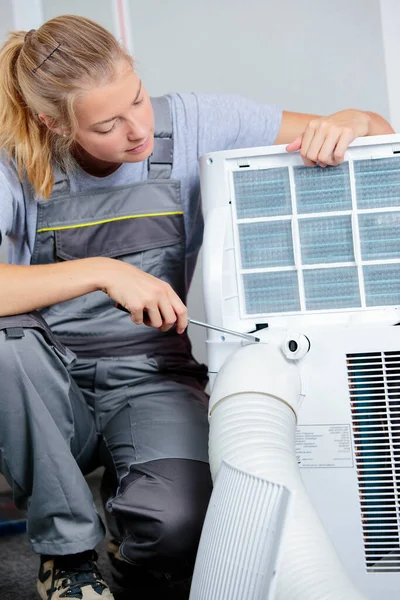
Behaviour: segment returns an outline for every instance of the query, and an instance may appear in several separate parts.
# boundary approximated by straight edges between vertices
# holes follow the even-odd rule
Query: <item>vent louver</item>
[[[358,480],[366,566],[368,572],[400,572],[400,350],[396,352],[378,352],[347,355],[347,365],[355,452]]]

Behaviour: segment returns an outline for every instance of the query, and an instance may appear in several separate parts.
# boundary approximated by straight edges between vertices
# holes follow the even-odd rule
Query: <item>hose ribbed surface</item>
[[[295,452],[295,417],[291,408],[274,397],[257,393],[231,395],[215,406],[210,419],[210,463],[214,478],[223,460],[241,470],[272,483],[286,487],[292,494],[291,505],[282,542],[282,562],[279,570],[275,599],[280,600],[360,600],[364,598],[354,587],[347,575],[305,491],[297,464]],[[242,518],[249,520],[248,507],[242,506]],[[248,599],[247,590],[243,590],[242,600]],[[202,595],[201,599],[214,600],[212,596]],[[229,511],[229,501],[226,506]]]
[[[275,533],[282,529],[287,512],[289,493],[283,486],[273,484],[238,470],[231,466],[223,463],[217,477],[202,533],[191,590],[190,600],[201,600],[205,598],[216,600],[267,600],[273,582],[280,539]]]

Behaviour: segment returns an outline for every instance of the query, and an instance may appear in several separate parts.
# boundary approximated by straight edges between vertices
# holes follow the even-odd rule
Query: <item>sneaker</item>
[[[107,553],[113,568],[112,573],[114,579],[120,587],[130,589],[134,588],[137,591],[157,592],[166,600],[172,598],[175,600],[187,599],[189,596],[192,578],[190,569],[186,569],[180,573],[173,576],[169,573],[163,573],[155,571],[145,571],[125,561],[119,552],[120,544],[118,540],[111,539],[108,544]]]
[[[37,589],[42,600],[56,600],[68,598],[73,598],[83,600],[115,600],[109,588],[102,578],[96,565],[97,555],[95,550],[79,554],[79,560],[77,555],[51,557],[51,556],[42,557],[37,583]]]
[[[119,550],[120,546],[120,542],[116,540],[112,539],[108,541],[107,554],[113,568],[112,575],[116,582],[122,587],[131,587],[135,579],[134,574],[136,569],[129,563],[124,560],[121,555]]]

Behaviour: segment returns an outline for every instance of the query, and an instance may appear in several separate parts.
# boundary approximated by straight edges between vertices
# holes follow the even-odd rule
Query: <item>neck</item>
[[[121,163],[112,163],[95,158],[80,146],[77,143],[72,152],[75,159],[82,169],[90,175],[98,177],[105,177],[116,171],[121,165]]]

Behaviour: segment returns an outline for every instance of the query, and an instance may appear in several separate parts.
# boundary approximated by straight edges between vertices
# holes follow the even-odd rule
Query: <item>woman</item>
[[[286,112],[234,96],[175,94],[151,102],[130,58],[107,31],[85,18],[65,16],[50,20],[36,31],[12,33],[0,53],[0,236],[10,238],[9,264],[0,264],[0,469],[13,487],[18,505],[27,507],[28,531],[34,551],[42,555],[37,589],[44,600],[78,596],[89,600],[113,598],[96,568],[94,548],[105,534],[83,475],[101,462],[107,467],[103,486],[113,537],[109,552],[115,569],[136,581],[144,571],[166,583],[189,580],[211,487],[207,458],[207,407],[205,367],[194,361],[188,339],[185,301],[202,236],[197,159],[203,152],[289,142],[288,151],[300,150],[306,165],[339,165],[349,143],[358,136],[393,132],[388,123],[376,114],[353,110],[343,111],[326,118]],[[113,307],[116,302],[129,311],[130,315]]]

